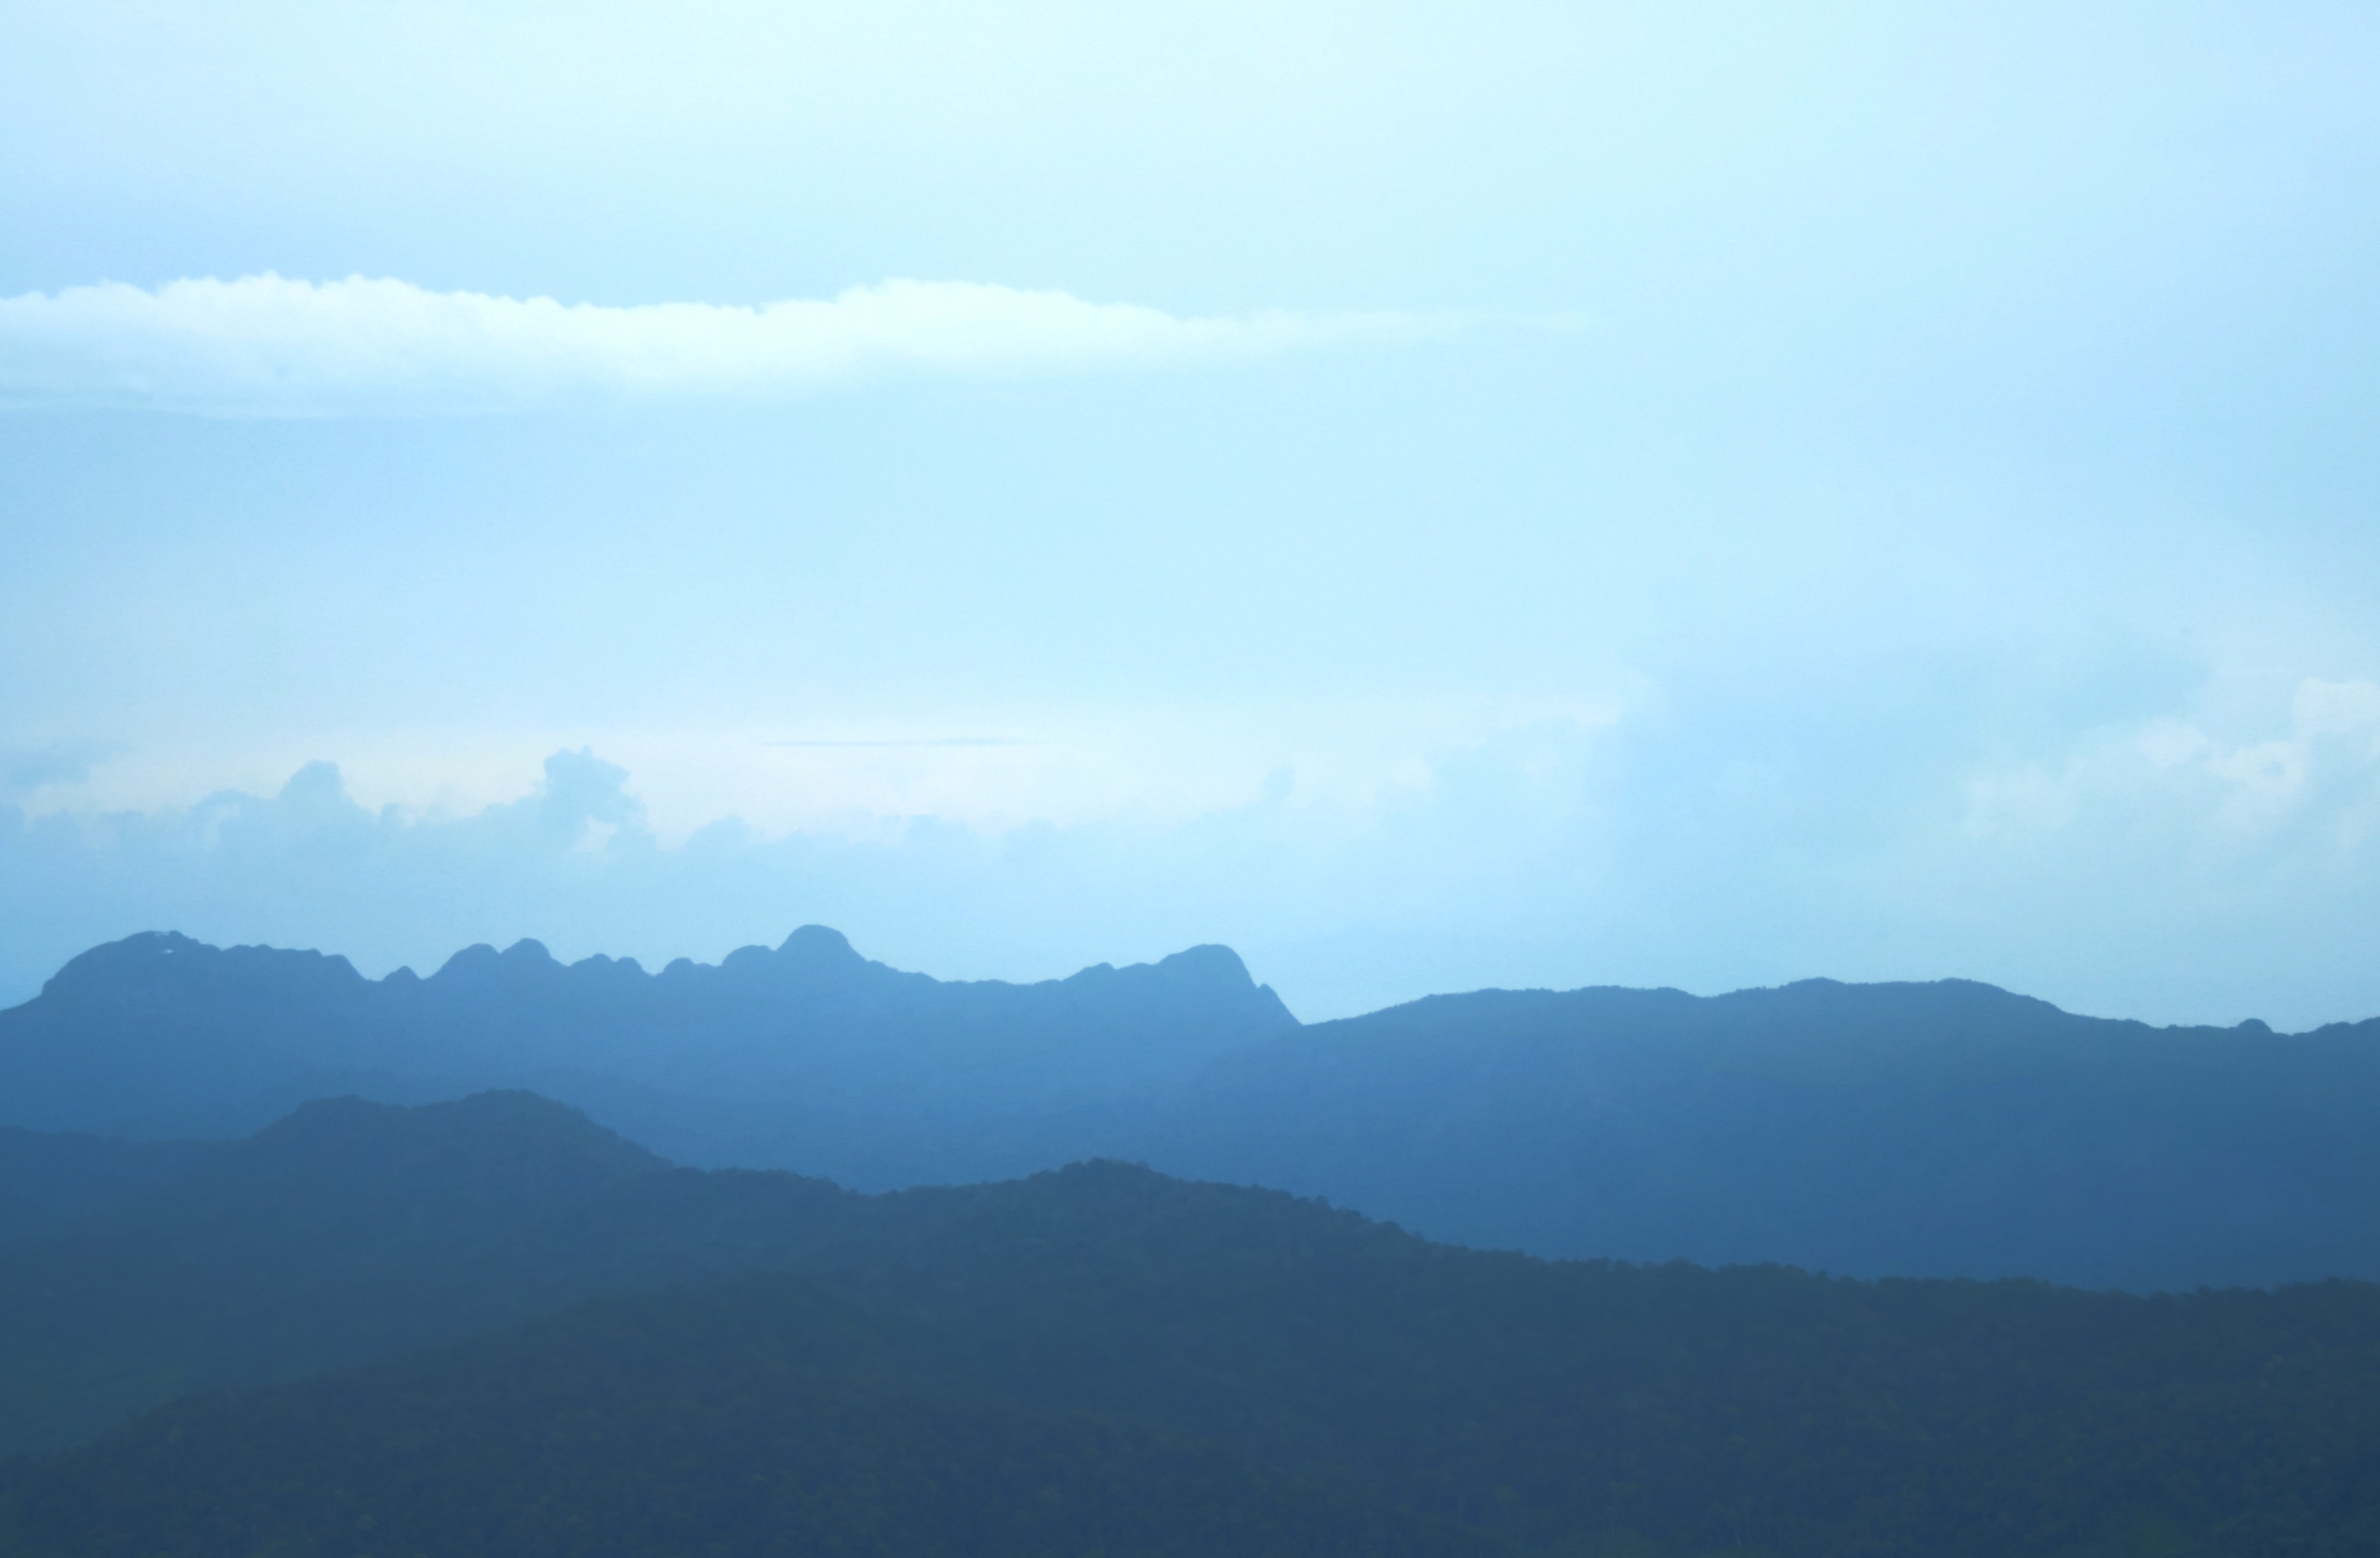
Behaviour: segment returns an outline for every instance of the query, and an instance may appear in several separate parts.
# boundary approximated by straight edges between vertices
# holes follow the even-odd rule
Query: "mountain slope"
[[[407,1110],[346,1100],[309,1105],[249,1141],[199,1146],[173,1181],[7,1250],[0,1262],[0,1452],[71,1440],[182,1391],[211,1383],[283,1378],[439,1339],[628,1285],[618,1276],[596,1276],[527,1242],[531,1233],[632,1178],[666,1173],[666,1165],[554,1104],[516,1093]]]
[[[1217,1064],[1144,1155],[1172,1171],[1320,1193],[1455,1242],[1566,1256],[1786,1262],[1858,1274],[2028,1275],[2140,1290],[2380,1274],[2380,1138],[2367,1125],[2380,1106],[2380,1021],[2288,1036],[2263,1028],[2163,1029],[2082,1017],[1972,982],[1859,986],[1815,982],[1706,999],[1673,991],[1479,992],[1312,1026]]]
[[[52,1133],[0,1127],[0,1246],[42,1234],[167,1186],[209,1154],[204,1144],[180,1141],[138,1142],[82,1133]]]
[[[219,1551],[332,1552],[370,1520],[419,1551],[468,1551],[464,1535],[563,1552],[686,1551],[688,1522],[710,1510],[722,1551],[757,1552],[778,1527],[938,1552],[940,1525],[892,1538],[871,1488],[938,1522],[978,1509],[1016,1540],[1107,1540],[1156,1527],[1287,1540],[1312,1511],[1436,1552],[1450,1520],[1521,1554],[1632,1529],[1679,1553],[1757,1543],[1783,1554],[2073,1552],[2131,1527],[2177,1532],[2208,1553],[2347,1553],[2380,1540],[2380,1289],[2354,1283],[2147,1299],[2015,1283],[1829,1280],[1790,1270],[1553,1262],[1441,1247],[1317,1202],[1098,1163],[1010,1183],[859,1196],[776,1174],[661,1170],[563,1111],[502,1098],[407,1111],[359,1105],[307,1113],[201,1197],[219,1269],[123,1239],[116,1280],[236,1300],[52,1313],[48,1335],[12,1316],[0,1329],[30,1355],[95,1335],[121,1354],[146,1322],[185,1340],[213,1325],[212,1354],[276,1379],[329,1331],[290,1330],[289,1310],[241,1306],[281,1286],[306,1310],[345,1310],[365,1276],[384,1298],[337,1334],[367,1371],[188,1401],[8,1478],[30,1552],[164,1552],[213,1530]],[[481,1224],[448,1240],[437,1213],[466,1182],[481,1184]],[[1100,1512],[1092,1526],[1032,1526],[1046,1461],[1062,1507]],[[58,1279],[26,1245],[5,1279],[36,1291]],[[324,1214],[346,1202],[356,1230],[326,1249]],[[904,1492],[922,1467],[957,1503]],[[1214,1491],[1207,1514],[1179,1504],[1191,1484]],[[451,1338],[433,1352],[392,1357],[430,1334]]]

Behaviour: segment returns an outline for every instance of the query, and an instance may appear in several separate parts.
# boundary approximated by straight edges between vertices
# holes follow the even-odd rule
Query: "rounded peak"
[[[791,933],[777,949],[779,957],[793,956],[808,961],[864,961],[844,934],[831,927],[813,924],[800,926]]]
[[[220,952],[219,948],[176,931],[145,931],[90,948],[68,961],[68,967],[99,963],[125,964],[176,956],[203,955]]]
[[[1155,966],[1159,971],[1203,984],[1229,984],[1234,986],[1253,986],[1254,981],[1241,957],[1230,947],[1220,944],[1200,944],[1163,958]]]
[[[498,955],[509,964],[550,964],[554,961],[548,948],[540,942],[532,938],[521,938]]]
[[[162,967],[168,959],[188,960],[216,953],[218,949],[174,931],[146,931],[94,947],[72,957],[42,986],[43,995],[58,994],[140,975]]]
[[[364,982],[346,958],[314,951],[245,945],[224,949],[173,931],[149,931],[93,948],[68,960],[42,987],[44,996],[70,996],[85,992],[146,988],[182,990],[196,987],[232,992],[333,992]]]
[[[496,963],[502,955],[491,944],[474,943],[452,954],[431,977],[441,978],[453,974],[471,972],[483,970]]]

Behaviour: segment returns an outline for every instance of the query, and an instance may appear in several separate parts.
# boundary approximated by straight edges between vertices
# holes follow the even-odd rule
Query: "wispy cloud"
[[[963,748],[1004,747],[1030,744],[1018,738],[993,736],[951,736],[947,737],[866,739],[791,739],[768,741],[763,745],[783,748]]]
[[[234,280],[182,279],[151,290],[110,283],[0,299],[0,405],[139,407],[230,417],[469,414],[575,404],[816,392],[886,377],[1065,373],[1244,361],[1288,351],[1357,342],[1411,340],[1462,329],[1463,317],[1399,313],[1316,315],[1275,310],[1237,317],[1184,318],[1138,305],[1087,302],[1063,292],[894,279],[821,299],[792,299],[753,308],[681,302],[622,308],[429,290],[400,280],[358,278],[318,284],[269,274]]]
[[[99,741],[75,741],[28,748],[0,748],[0,794],[35,790],[50,784],[76,784],[86,779],[94,766],[123,752],[121,743]]]

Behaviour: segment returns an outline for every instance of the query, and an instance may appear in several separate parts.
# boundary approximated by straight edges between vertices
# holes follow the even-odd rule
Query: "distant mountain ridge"
[[[1158,1163],[1172,1171],[1316,1192],[1458,1242],[1560,1256],[1785,1262],[1859,1274],[2033,1275],[2089,1286],[2172,1289],[2380,1273],[2380,1021],[2280,1035],[2262,1025],[2174,1029],[2081,1016],[1976,982],[1860,985],[1816,980],[1707,998],[1670,991],[1475,992],[1313,1026],[1215,1067]]]
[[[558,1097],[674,1162],[791,1169],[862,1189],[1007,1178],[1095,1156],[1145,1162],[1173,1174],[1318,1194],[1448,1241],[1553,1256],[1779,1262],[1853,1274],[2022,1276],[2143,1290],[2380,1274],[2380,1020],[2282,1035],[2259,1023],[2182,1029],[2084,1017],[1972,981],[1855,986],[1822,980],[1705,998],[1672,990],[1481,991],[1305,1026],[1223,947],[1027,985],[941,982],[865,960],[838,933],[813,925],[709,967],[680,960],[657,973],[609,958],[561,965],[534,942],[465,950],[431,976],[367,981],[342,959],[144,935],[85,953],[0,1022],[0,1125],[145,1137],[243,1134],[308,1099],[344,1093],[404,1104],[514,1087]],[[0,1222],[45,1218],[38,1189],[0,1202]]]
[[[892,1095],[919,1115],[1040,1112],[1130,1096],[1178,1081],[1229,1047],[1297,1026],[1288,1008],[1224,947],[1197,947],[1149,965],[1095,967],[1038,984],[943,982],[863,959],[841,934],[815,924],[795,930],[778,948],[741,948],[713,967],[681,959],[650,974],[632,960],[596,956],[565,966],[536,941],[464,948],[427,979],[404,970],[372,982],[340,957],[258,947],[217,948],[173,933],[147,933],[92,949],[69,961],[34,1000],[0,1015],[0,1124],[149,1135],[226,1136],[252,1130],[305,1099],[346,1091],[410,1102],[496,1087],[540,1085],[561,1095],[640,1092],[798,1101],[808,1111],[868,1111]]]

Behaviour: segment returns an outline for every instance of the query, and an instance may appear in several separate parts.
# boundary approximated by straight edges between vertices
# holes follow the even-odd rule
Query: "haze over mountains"
[[[343,1093],[402,1103],[523,1087],[565,1101],[669,1159],[700,1165],[789,1168],[861,1189],[1008,1178],[1105,1155],[1183,1175],[1319,1195],[1437,1238],[1553,1256],[1784,1262],[1852,1274],[2024,1276],[2143,1290],[2380,1274],[2380,1149],[2367,1125],[2380,1103],[2380,1021],[2280,1035],[2262,1027],[2167,1029],[2077,1016],[1969,982],[1852,987],[1822,981],[1703,999],[1674,991],[1475,992],[1305,1027],[1222,947],[1032,985],[943,983],[866,960],[834,932],[813,925],[709,967],[680,961],[657,973],[600,957],[565,967],[534,942],[465,950],[429,978],[363,979],[341,958],[144,935],[86,952],[0,1022],[0,1126],[156,1140],[249,1133],[307,1099]],[[115,1177],[70,1176],[80,1204],[153,1182],[167,1148],[0,1139],[0,1153],[80,1154]],[[12,1190],[0,1214],[30,1230],[67,1214]]]

